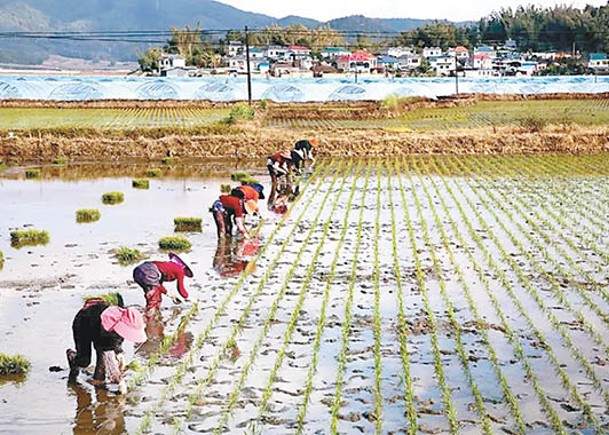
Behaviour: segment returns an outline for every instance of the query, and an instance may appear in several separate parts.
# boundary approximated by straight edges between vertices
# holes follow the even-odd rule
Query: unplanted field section
[[[68,128],[93,128],[116,129],[154,128],[177,127],[193,127],[210,125],[227,119],[230,110],[220,109],[206,109],[182,107],[174,108],[170,107],[144,108],[133,107],[133,108],[24,108],[0,108],[0,129]]]
[[[480,101],[470,105],[445,108],[429,108],[413,110],[397,117],[392,116],[390,109],[386,119],[349,119],[345,111],[342,116],[314,119],[293,119],[276,116],[268,121],[268,125],[277,128],[298,128],[373,129],[427,131],[498,126],[529,127],[534,126],[540,128],[549,124],[573,124],[587,126],[601,126],[609,123],[609,102],[605,100],[566,100],[508,101]]]
[[[316,172],[286,219],[264,231],[266,244],[252,273],[213,289],[214,299],[202,300],[188,327],[196,336],[192,349],[180,362],[158,368],[136,382],[127,419],[129,430],[146,432],[229,433],[400,433],[600,433],[609,431],[609,237],[607,229],[609,178],[608,155],[591,156],[406,158],[402,160],[328,160]]]

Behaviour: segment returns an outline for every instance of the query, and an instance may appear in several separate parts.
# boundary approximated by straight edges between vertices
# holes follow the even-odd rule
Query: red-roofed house
[[[359,50],[349,55],[340,56],[337,60],[337,68],[345,72],[351,72],[355,71],[362,72],[368,72],[377,67],[377,58],[370,53],[364,50]]]
[[[448,53],[448,54],[452,56],[456,56],[458,60],[467,60],[469,57],[469,52],[467,48],[463,46],[458,46],[454,48],[449,48]]]
[[[493,66],[493,64],[491,58],[486,54],[475,54],[472,58],[473,63],[473,67],[474,69],[485,70],[492,70]]]
[[[311,52],[309,48],[302,46],[293,45],[288,47],[288,52],[292,52],[290,53],[297,57],[305,56],[309,56]]]

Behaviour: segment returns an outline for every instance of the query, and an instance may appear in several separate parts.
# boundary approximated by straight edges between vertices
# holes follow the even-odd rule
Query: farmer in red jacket
[[[170,261],[147,261],[137,266],[133,272],[133,277],[136,283],[141,286],[144,291],[147,303],[147,310],[159,308],[163,294],[167,294],[167,289],[162,285],[165,282],[177,281],[177,289],[179,293],[184,299],[188,299],[189,295],[188,291],[184,288],[184,276],[191,278],[195,275],[185,262],[177,255],[173,253],[169,253]],[[178,303],[181,301],[176,297],[174,297],[174,302]]]
[[[216,224],[218,237],[228,236],[232,235],[232,225],[234,219],[238,232],[246,238],[248,237],[244,222],[244,217],[246,213],[246,206],[241,198],[230,195],[221,195],[218,200],[216,200],[210,209],[213,215]]]
[[[234,196],[243,200],[244,204],[245,210],[248,214],[259,214],[259,207],[258,203],[259,199],[264,199],[265,197],[263,193],[263,186],[257,184],[244,184],[235,188],[231,192],[231,196]]]

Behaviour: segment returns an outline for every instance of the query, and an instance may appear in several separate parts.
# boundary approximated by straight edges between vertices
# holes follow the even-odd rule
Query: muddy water
[[[217,197],[222,183],[230,183],[229,174],[234,168],[215,163],[176,169],[163,168],[165,177],[150,180],[150,190],[138,190],[131,187],[132,178],[141,177],[149,166],[134,163],[127,165],[105,165],[44,168],[41,180],[24,180],[22,168],[10,168],[0,180],[0,249],[4,254],[4,266],[0,273],[0,352],[24,354],[32,363],[31,373],[22,381],[0,383],[0,432],[47,433],[122,433],[125,429],[124,413],[129,407],[128,399],[103,389],[96,389],[87,382],[87,376],[81,375],[77,386],[67,386],[65,349],[72,346],[71,321],[81,305],[83,295],[119,291],[128,305],[143,305],[143,296],[138,286],[132,282],[132,266],[121,267],[112,256],[112,250],[122,246],[136,248],[154,260],[167,258],[158,248],[158,238],[174,235],[173,218],[177,216],[202,217],[204,223],[202,233],[181,233],[192,242],[192,250],[186,255],[196,276],[186,283],[192,298],[206,300],[209,286],[219,289],[231,282],[257,247],[241,248],[234,243],[226,249],[217,249],[215,229],[208,208]],[[149,335],[155,335],[157,348],[164,330],[178,324],[182,314],[192,307],[192,301],[175,306],[165,298],[161,319],[149,323]],[[43,246],[11,247],[9,230],[27,228],[46,230],[50,233],[50,242]],[[82,208],[100,209],[101,219],[95,223],[77,224],[74,211]],[[110,191],[122,191],[126,198],[121,205],[103,205],[101,195]],[[186,332],[171,350],[177,359],[191,345],[192,332]],[[145,363],[147,352],[154,352],[155,339],[137,352]],[[127,362],[134,357],[133,345],[126,345]],[[246,167],[263,181],[267,181],[261,171]],[[64,369],[57,372],[48,371],[53,365]],[[168,289],[173,290],[176,286],[169,282]],[[274,216],[268,216],[266,221],[273,222]]]

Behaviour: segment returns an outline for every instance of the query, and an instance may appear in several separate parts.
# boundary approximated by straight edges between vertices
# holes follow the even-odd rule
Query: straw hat
[[[251,200],[246,200],[244,203],[245,209],[248,214],[253,214],[258,212],[259,211],[259,207],[258,206],[257,201],[253,200],[249,199]]]

